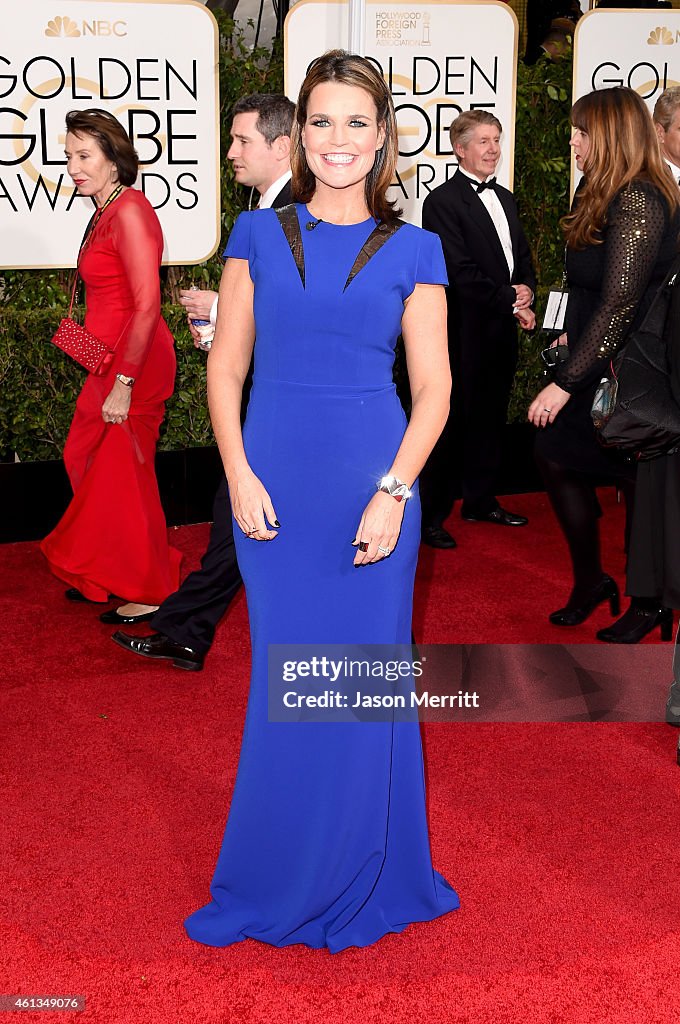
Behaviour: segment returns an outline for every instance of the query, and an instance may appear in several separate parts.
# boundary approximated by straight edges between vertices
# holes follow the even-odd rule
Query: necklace
[[[104,212],[107,207],[119,197],[123,190],[123,186],[119,184],[110,195],[101,207],[96,210],[87,227],[79,251],[79,257],[91,239],[94,232],[95,228]]]

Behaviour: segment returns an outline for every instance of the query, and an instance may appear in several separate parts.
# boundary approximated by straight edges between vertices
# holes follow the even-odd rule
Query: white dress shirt
[[[506,259],[511,279],[514,271],[514,257],[508,220],[499,198],[493,189],[486,189],[479,194],[479,198],[486,208],[494,225]],[[485,179],[481,179],[459,167],[460,173],[467,177],[475,188],[483,180],[488,181],[492,176]]]
[[[292,171],[289,169],[275,181],[269,187],[261,196],[258,204],[257,209],[264,209],[271,208],[273,202],[287,183],[291,180],[292,175]],[[217,321],[218,298],[215,298],[210,311],[210,321],[215,326]]]
[[[668,166],[672,174],[675,181],[680,185],[680,168],[668,159],[669,158],[663,157]]]

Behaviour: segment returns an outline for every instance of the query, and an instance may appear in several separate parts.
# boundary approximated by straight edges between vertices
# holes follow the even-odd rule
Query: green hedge
[[[49,343],[68,302],[69,273],[65,271],[6,271],[0,306],[0,455],[15,452],[23,462],[60,458],[84,372]],[[519,66],[517,109],[515,182],[520,215],[533,251],[541,287],[537,309],[541,317],[546,289],[560,279],[563,254],[559,221],[568,206],[569,162],[568,149],[571,61],[553,64],[544,59],[533,67]],[[182,308],[176,304],[178,289],[194,282],[203,287],[217,287],[222,265],[216,256],[201,267],[169,268],[163,282],[164,314],[177,341],[178,370],[175,394],[170,402],[159,445],[164,450],[212,444],[205,389],[204,356],[193,347]],[[280,51],[248,51],[233,24],[217,10],[221,30],[220,63],[222,154],[229,146],[229,108],[239,96],[255,91],[281,91],[283,69]],[[510,419],[525,420],[528,403],[541,383],[539,360],[540,336],[522,334],[519,370],[511,403]],[[244,190],[234,182],[229,163],[225,159],[221,178],[223,241],[243,204]]]

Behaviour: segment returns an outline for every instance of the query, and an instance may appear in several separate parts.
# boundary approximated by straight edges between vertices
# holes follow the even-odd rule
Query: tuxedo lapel
[[[489,213],[467,177],[458,171],[452,180],[457,185],[459,197],[468,210],[471,219],[479,229],[490,244],[497,259],[499,273],[503,278],[507,277],[509,282],[509,273],[507,261],[496,229]],[[513,235],[513,250],[515,247],[515,241]]]
[[[272,203],[272,208],[276,209],[288,205],[292,202],[291,186],[291,182],[289,179],[285,184],[277,196]]]

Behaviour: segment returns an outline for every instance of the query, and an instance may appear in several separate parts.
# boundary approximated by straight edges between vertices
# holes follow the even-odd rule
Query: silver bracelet
[[[390,495],[398,501],[407,500],[413,496],[413,492],[409,489],[407,485],[393,475],[385,475],[377,484],[377,489]]]

